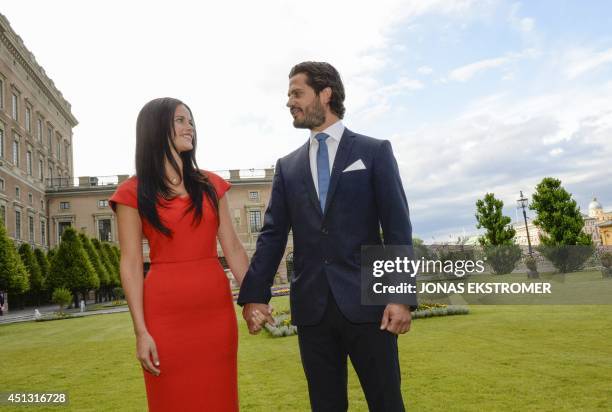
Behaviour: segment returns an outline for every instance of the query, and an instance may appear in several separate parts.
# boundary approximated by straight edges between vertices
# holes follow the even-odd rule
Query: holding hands
[[[250,334],[258,334],[261,330],[264,324],[274,325],[275,322],[272,316],[273,307],[267,304],[257,303],[249,303],[244,305],[243,310],[243,317],[247,323]]]

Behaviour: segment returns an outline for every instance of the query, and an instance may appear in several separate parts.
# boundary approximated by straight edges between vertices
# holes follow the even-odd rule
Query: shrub
[[[55,289],[52,296],[52,302],[58,304],[60,307],[59,311],[62,313],[64,307],[71,303],[72,299],[72,293],[66,288],[61,287]]]

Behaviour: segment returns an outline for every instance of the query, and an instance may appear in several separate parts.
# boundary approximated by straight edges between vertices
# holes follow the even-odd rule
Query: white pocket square
[[[360,159],[356,161],[343,170],[343,173],[348,172],[359,170],[362,170],[366,169],[366,168],[362,160]]]

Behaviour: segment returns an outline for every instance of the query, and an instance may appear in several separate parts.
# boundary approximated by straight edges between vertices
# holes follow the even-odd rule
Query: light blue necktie
[[[325,204],[329,186],[330,178],[329,159],[326,139],[330,136],[324,133],[320,133],[315,136],[315,138],[319,143],[317,154],[317,167],[318,181],[319,197],[321,209],[323,212],[325,209]]]

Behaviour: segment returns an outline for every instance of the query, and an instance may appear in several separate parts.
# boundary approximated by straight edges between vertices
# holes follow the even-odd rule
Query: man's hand
[[[249,303],[244,305],[243,310],[243,318],[246,320],[250,334],[258,334],[261,330],[262,326],[267,323],[273,326],[275,322],[271,314],[273,310],[272,306],[266,304],[256,303]]]
[[[412,316],[408,305],[398,304],[389,303],[385,308],[382,319],[380,329],[388,331],[395,334],[403,334],[410,330]]]

